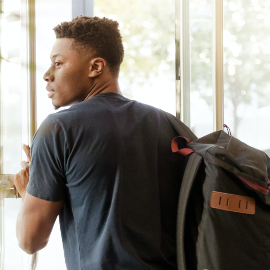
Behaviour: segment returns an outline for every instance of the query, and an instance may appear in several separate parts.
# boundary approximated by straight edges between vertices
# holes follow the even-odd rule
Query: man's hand
[[[15,176],[14,181],[14,185],[15,185],[17,190],[21,196],[23,198],[25,194],[27,185],[29,181],[29,168],[31,161],[30,148],[29,146],[23,145],[23,147],[22,147],[27,157],[27,161],[23,161],[21,162],[21,166],[22,170],[17,174]]]

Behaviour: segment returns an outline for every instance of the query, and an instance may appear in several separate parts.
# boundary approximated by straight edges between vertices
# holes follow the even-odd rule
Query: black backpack
[[[180,191],[177,221],[177,257],[179,270],[270,270],[270,197],[269,193],[270,185],[270,159],[264,152],[251,147],[222,131],[216,131],[197,140],[186,128],[188,128],[172,115],[166,114],[169,121],[181,137],[175,138],[172,142],[172,151],[183,156],[183,162],[187,163]]]

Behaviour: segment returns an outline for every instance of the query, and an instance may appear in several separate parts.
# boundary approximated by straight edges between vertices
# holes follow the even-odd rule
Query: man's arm
[[[16,229],[16,233],[19,243],[20,248],[29,254],[33,254],[47,245],[54,223],[61,210],[63,205],[63,201],[57,202],[46,201],[35,197],[25,192],[23,198],[21,208],[17,220]]]
[[[22,169],[15,177],[14,183],[18,191],[22,197],[22,203],[20,211],[17,219],[16,232],[17,237],[19,242],[19,246],[26,252],[30,254],[33,254],[47,245],[52,229],[56,219],[60,212],[63,206],[63,201],[55,202],[43,200],[33,196],[26,192],[26,187],[29,181],[29,166],[31,162],[30,149],[29,147],[24,145],[23,148],[25,152],[28,159],[28,163],[24,161],[21,163]]]

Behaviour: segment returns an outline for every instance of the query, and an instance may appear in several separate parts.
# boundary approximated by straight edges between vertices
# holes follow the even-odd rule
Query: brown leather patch
[[[255,201],[254,199],[249,197],[231,194],[214,191],[213,191],[211,196],[210,207],[213,208],[228,211],[247,214],[255,214]]]

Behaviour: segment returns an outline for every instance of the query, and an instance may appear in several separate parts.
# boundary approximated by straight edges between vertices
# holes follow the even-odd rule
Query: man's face
[[[82,53],[79,54],[75,49],[71,49],[74,39],[68,38],[55,39],[56,40],[51,51],[51,66],[48,70],[44,75],[44,80],[47,81],[47,85],[48,97],[52,99],[52,103],[56,109],[65,106],[82,101],[87,95],[91,89],[92,83],[89,77],[89,64],[90,58]]]

